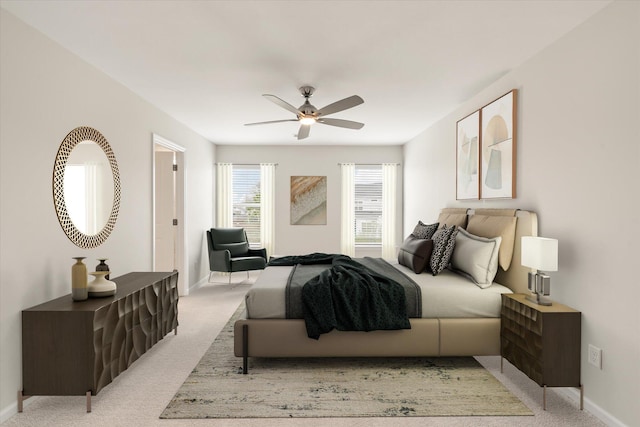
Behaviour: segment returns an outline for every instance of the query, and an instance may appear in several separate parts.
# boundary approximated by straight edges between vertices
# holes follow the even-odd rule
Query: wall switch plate
[[[599,368],[600,369],[602,369],[602,351],[601,349],[590,344],[589,343],[588,350],[588,362],[593,365]]]

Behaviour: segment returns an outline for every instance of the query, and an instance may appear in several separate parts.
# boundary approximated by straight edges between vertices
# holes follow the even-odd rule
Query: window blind
[[[260,191],[261,173],[259,165],[233,165],[233,227],[241,227],[245,229],[250,246],[257,247],[261,245],[261,232],[260,228],[261,222],[261,193]]]
[[[383,209],[382,196],[382,169],[381,165],[355,165],[355,241],[356,247],[373,246],[380,246],[382,242],[382,213]]]

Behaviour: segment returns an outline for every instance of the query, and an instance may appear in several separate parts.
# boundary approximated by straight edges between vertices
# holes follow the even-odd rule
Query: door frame
[[[157,134],[153,133],[152,142],[152,240],[152,262],[153,268],[155,271],[156,256],[155,241],[156,241],[155,212],[156,201],[155,198],[155,172],[156,168],[155,153],[158,146],[171,151],[175,153],[177,167],[176,178],[176,189],[175,193],[176,199],[176,218],[178,221],[176,232],[176,267],[179,272],[178,279],[178,291],[180,296],[185,296],[189,294],[188,267],[188,253],[186,250],[186,235],[185,230],[187,229],[186,218],[186,182],[187,184],[185,165],[185,148]]]

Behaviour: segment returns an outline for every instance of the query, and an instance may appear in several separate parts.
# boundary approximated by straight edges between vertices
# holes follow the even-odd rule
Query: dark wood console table
[[[117,285],[117,293],[112,297],[90,298],[85,301],[73,301],[70,294],[22,311],[22,353],[23,389],[18,392],[18,412],[23,412],[23,399],[35,395],[87,395],[87,412],[91,412],[91,396],[96,394],[161,339],[172,330],[177,334],[178,318],[178,271],[170,272],[134,272],[112,279]]]

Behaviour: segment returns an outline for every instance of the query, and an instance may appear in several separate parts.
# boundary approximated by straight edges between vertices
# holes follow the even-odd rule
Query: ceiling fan
[[[313,94],[315,90],[312,86],[302,86],[299,89],[305,100],[303,105],[297,108],[278,97],[274,95],[266,94],[262,95],[277,105],[295,114],[297,118],[293,119],[278,120],[244,124],[248,126],[276,123],[299,121],[300,127],[298,132],[297,139],[300,140],[308,137],[311,125],[317,123],[333,126],[351,129],[361,129],[364,125],[363,123],[341,119],[325,118],[325,116],[339,112],[354,107],[363,103],[363,99],[356,95],[351,96],[335,102],[320,109],[318,109],[309,102],[309,99]]]

